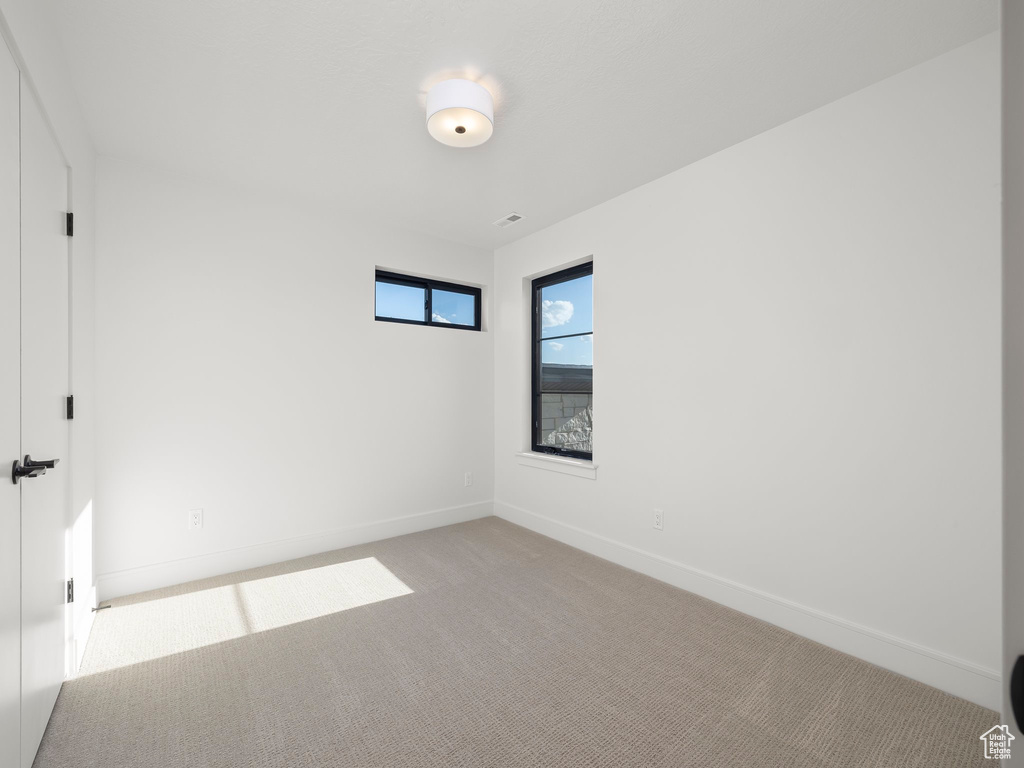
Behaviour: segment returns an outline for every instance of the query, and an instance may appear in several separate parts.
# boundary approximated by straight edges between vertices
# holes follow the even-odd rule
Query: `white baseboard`
[[[536,513],[496,501],[494,505],[494,515],[602,558],[707,598],[810,639],[999,712],[1002,701],[1000,672],[976,664],[714,575],[673,560],[633,547]]]
[[[123,596],[306,556],[493,515],[493,506],[490,501],[415,514],[313,534],[211,553],[102,574],[97,577],[97,597],[100,602]]]

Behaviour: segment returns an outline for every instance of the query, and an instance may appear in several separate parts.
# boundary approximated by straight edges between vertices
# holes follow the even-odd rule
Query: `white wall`
[[[94,392],[94,297],[95,151],[72,87],[70,74],[59,43],[43,4],[29,0],[0,0],[0,25],[11,42],[20,67],[35,91],[54,130],[58,144],[72,170],[71,199],[76,224],[71,265],[71,376],[77,412],[70,431],[71,515],[68,539],[72,550],[71,570],[76,582],[76,601],[72,611],[75,663],[81,660],[92,619],[91,607],[95,605],[93,560],[94,433],[95,415]]]
[[[998,708],[1000,584],[1000,384],[998,39],[990,35],[496,251],[495,255],[496,511],[500,515],[968,698]],[[595,262],[595,481],[524,466],[514,456],[527,446],[529,358],[524,280],[592,254]],[[652,509],[666,511],[665,532],[652,530]],[[652,402],[660,405],[661,417],[649,418]]]
[[[374,322],[374,266],[487,286],[493,281],[491,253],[426,237],[382,229],[157,173],[118,161],[101,159],[97,179],[99,215],[97,282],[98,443],[96,554],[100,599],[491,513],[493,493],[493,334]],[[204,509],[204,529],[186,531],[187,510]],[[485,288],[484,321],[488,328],[489,290]],[[464,487],[464,472],[472,471],[475,484]]]

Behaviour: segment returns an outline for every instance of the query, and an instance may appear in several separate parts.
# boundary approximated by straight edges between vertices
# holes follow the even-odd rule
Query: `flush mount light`
[[[438,83],[429,90],[426,100],[427,124],[428,133],[441,143],[455,147],[474,147],[486,142],[493,133],[493,102],[491,94],[481,85],[465,79],[450,79]]]

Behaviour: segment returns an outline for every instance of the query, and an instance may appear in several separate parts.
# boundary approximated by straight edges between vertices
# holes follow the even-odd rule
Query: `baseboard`
[[[210,553],[113,572],[101,574],[97,577],[97,597],[100,602],[114,598],[310,555],[475,519],[493,514],[493,505],[490,501],[409,515],[266,543]]]
[[[494,514],[501,518],[610,561],[707,598],[815,641],[996,711],[1001,707],[1001,676],[999,672],[973,663],[761,591],[533,512],[495,501]]]

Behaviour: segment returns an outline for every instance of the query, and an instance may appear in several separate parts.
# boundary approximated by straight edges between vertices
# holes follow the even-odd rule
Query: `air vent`
[[[521,220],[523,216],[514,212],[505,216],[494,222],[494,225],[500,228],[504,228],[512,225]]]

